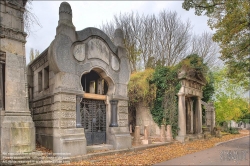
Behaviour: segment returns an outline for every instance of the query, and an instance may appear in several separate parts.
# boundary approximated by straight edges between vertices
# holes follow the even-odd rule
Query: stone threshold
[[[70,161],[73,162],[89,159],[95,157],[111,155],[125,153],[132,152],[136,152],[148,149],[157,147],[162,146],[164,146],[172,144],[174,142],[165,142],[161,143],[156,143],[145,145],[141,145],[126,149],[114,150],[107,151],[103,152],[92,153],[84,155],[78,156],[70,157]]]

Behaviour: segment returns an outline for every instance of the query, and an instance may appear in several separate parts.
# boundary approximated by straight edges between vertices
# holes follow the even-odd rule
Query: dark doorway
[[[100,144],[106,143],[106,106],[105,102],[101,100],[83,99],[82,98],[80,110],[81,112],[81,123],[85,130],[85,134],[87,142],[87,145],[91,145]]]

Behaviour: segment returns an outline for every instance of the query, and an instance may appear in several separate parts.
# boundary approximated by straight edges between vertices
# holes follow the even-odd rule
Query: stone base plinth
[[[109,127],[109,137],[107,142],[108,144],[112,144],[115,150],[122,149],[127,149],[132,147],[132,145],[131,136],[129,132],[128,127]]]
[[[70,153],[70,157],[71,156],[83,155],[87,153],[86,146],[86,140],[83,128],[76,128],[74,129],[62,129],[60,135],[56,134],[55,135],[43,134],[36,134],[38,142],[43,146],[53,151],[53,153]]]
[[[185,136],[176,136],[176,140],[182,143],[189,141],[189,137]]]
[[[35,150],[35,129],[34,124],[30,116],[5,116],[2,118],[1,131],[1,143],[2,141],[1,148],[1,153],[18,153],[31,152]]]

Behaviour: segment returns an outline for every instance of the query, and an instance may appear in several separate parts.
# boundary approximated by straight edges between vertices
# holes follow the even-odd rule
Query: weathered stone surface
[[[135,126],[134,136],[133,140],[133,144],[136,146],[141,144],[140,135],[140,126]]]
[[[167,125],[166,139],[167,141],[171,142],[173,140],[172,131],[172,126],[171,125]]]
[[[83,61],[84,60],[86,55],[85,52],[85,44],[77,44],[79,45],[75,45],[73,50],[73,54],[75,58],[79,61]]]
[[[108,65],[109,63],[109,50],[105,43],[101,40],[97,38],[92,38],[94,39],[89,40],[87,44],[88,44],[88,57],[89,59],[94,58],[100,59],[107,63]]]
[[[82,116],[83,103],[77,100],[76,96],[84,97],[91,96],[94,100],[97,95],[87,95],[84,93],[96,93],[104,95],[106,106],[104,104],[102,109],[106,111],[106,119],[102,119],[102,122],[105,122],[107,127],[111,122],[111,117],[118,120],[118,124],[106,130],[107,143],[113,144],[115,149],[131,148],[131,138],[128,128],[128,108],[127,95],[127,86],[130,75],[130,65],[127,57],[125,48],[123,48],[123,37],[121,29],[115,34],[116,38],[116,45],[114,45],[106,34],[95,28],[87,28],[81,31],[76,32],[72,20],[72,10],[68,3],[64,2],[60,4],[59,13],[59,19],[55,38],[50,45],[39,57],[29,64],[28,68],[29,74],[29,88],[33,93],[31,98],[31,102],[35,124],[39,131],[36,136],[40,143],[56,152],[69,152],[73,155],[81,155],[86,153],[86,142],[84,130],[79,123],[76,127],[76,118],[81,121]],[[112,109],[109,100],[114,100],[119,101],[118,106]],[[89,119],[91,123],[99,119]],[[86,77],[89,72],[91,76],[87,78],[86,83]],[[95,109],[92,105],[93,109],[89,109],[89,111]],[[92,75],[95,71],[96,76]],[[113,114],[117,112],[117,116]],[[93,90],[90,89],[90,84]],[[75,150],[80,148],[82,150]]]

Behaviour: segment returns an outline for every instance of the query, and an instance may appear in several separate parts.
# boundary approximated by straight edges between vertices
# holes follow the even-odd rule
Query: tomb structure
[[[104,32],[96,28],[87,28],[77,32],[72,22],[72,14],[71,6],[66,2],[62,2],[59,8],[59,19],[55,37],[47,49],[40,54],[37,58],[28,65],[28,78],[30,98],[30,105],[32,109],[32,114],[36,129],[36,138],[39,143],[57,153],[71,153],[72,156],[85,154],[87,146],[102,144],[109,144],[113,146],[113,149],[123,149],[131,147],[131,137],[129,132],[128,115],[128,106],[127,87],[130,77],[130,66],[124,45],[124,40],[123,31],[119,28],[115,30],[113,43]]]
[[[198,72],[197,71],[193,69],[189,69],[185,67],[182,67],[180,73],[179,71],[178,77],[181,83],[181,87],[178,94],[178,126],[179,130],[178,131],[178,135],[176,138],[178,141],[183,142],[187,141],[192,137],[196,137],[201,138],[202,136],[202,113],[201,100],[203,96],[202,88],[206,83],[206,81],[202,73]]]

